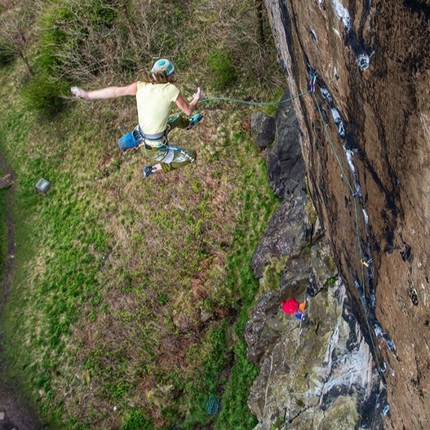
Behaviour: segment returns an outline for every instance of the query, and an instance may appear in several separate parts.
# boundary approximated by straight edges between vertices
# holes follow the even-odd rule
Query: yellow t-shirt
[[[138,119],[140,127],[145,134],[156,134],[162,132],[166,129],[169,116],[178,96],[180,92],[176,86],[170,83],[162,84],[154,84],[138,81],[136,97],[138,114]]]

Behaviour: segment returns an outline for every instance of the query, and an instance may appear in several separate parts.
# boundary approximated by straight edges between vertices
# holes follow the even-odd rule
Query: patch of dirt
[[[0,430],[38,430],[43,428],[36,414],[22,398],[16,388],[6,382],[7,369],[1,356],[3,352],[3,336],[0,335]],[[6,258],[2,265],[1,291],[0,312],[3,313],[6,307],[9,294],[12,283],[14,265],[15,245],[15,227],[12,215],[12,204],[15,192],[15,187],[14,182],[15,175],[6,162],[1,153],[0,156],[0,165],[3,172],[10,176],[12,183],[9,188],[0,190],[0,192],[7,193],[6,206],[4,209],[6,211],[7,231],[7,253]],[[0,326],[2,334],[4,328]]]

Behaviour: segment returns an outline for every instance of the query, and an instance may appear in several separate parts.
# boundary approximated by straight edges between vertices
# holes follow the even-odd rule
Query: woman
[[[196,152],[169,145],[166,134],[175,127],[184,128],[191,128],[201,120],[202,114],[197,114],[188,120],[180,114],[172,118],[169,118],[174,104],[187,116],[191,115],[203,95],[199,87],[191,102],[186,101],[180,91],[174,84],[175,80],[174,67],[170,60],[160,59],[155,63],[150,72],[148,81],[137,81],[128,86],[118,87],[114,86],[92,91],[86,91],[78,87],[72,87],[71,91],[76,97],[93,100],[98,99],[107,99],[130,95],[136,96],[139,124],[133,132],[132,144],[119,140],[121,150],[126,150],[136,147],[141,147],[148,157],[158,163],[143,168],[144,177],[148,177],[157,172],[166,172],[186,165],[196,160]]]

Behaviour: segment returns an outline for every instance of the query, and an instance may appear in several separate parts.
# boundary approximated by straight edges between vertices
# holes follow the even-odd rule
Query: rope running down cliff
[[[334,143],[330,135],[326,121],[324,119],[321,108],[313,91],[309,91],[312,95],[318,111],[319,115],[324,127],[324,131],[329,141],[331,149],[340,168],[342,177],[345,181],[351,193],[354,204],[355,228],[361,264],[361,269],[362,285],[365,286],[365,279],[364,266],[369,267],[365,260],[360,244],[361,237],[359,223],[358,211],[356,194],[346,172],[334,145]],[[384,369],[385,363],[381,364],[377,353],[377,349],[372,335],[370,335],[371,347],[373,350],[373,354],[377,365],[377,369],[384,384],[386,383],[384,374],[385,370]],[[368,306],[366,300],[365,294],[360,295],[365,312],[365,320],[370,333],[375,332],[368,318]]]

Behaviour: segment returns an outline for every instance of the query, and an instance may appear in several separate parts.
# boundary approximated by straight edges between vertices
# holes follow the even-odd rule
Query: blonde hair
[[[156,84],[172,83],[176,82],[176,79],[174,75],[167,75],[165,71],[160,71],[162,72],[151,72],[143,74],[141,81],[149,83]]]

